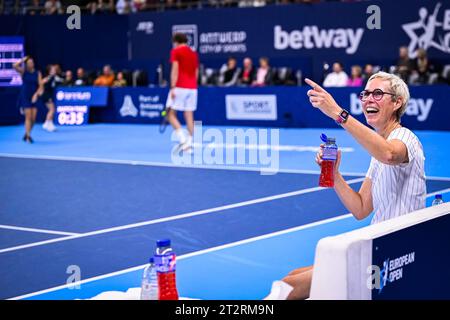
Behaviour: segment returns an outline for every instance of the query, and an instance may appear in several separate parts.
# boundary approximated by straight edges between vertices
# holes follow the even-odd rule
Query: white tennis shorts
[[[170,91],[167,99],[166,106],[178,111],[195,111],[197,108],[197,89],[177,88],[173,88],[175,96],[173,100],[170,94]]]

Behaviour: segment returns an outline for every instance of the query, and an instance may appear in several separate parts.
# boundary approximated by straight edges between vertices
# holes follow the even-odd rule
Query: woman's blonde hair
[[[369,78],[368,82],[374,79],[380,79],[389,82],[390,91],[395,95],[392,97],[392,101],[396,101],[399,96],[402,100],[402,106],[397,110],[396,115],[398,121],[400,122],[400,118],[405,112],[409,101],[410,95],[408,87],[406,83],[399,77],[393,74],[388,73],[380,71],[374,74]]]

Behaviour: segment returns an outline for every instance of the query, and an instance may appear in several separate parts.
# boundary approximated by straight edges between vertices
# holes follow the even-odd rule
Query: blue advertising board
[[[450,299],[450,273],[448,269],[450,262],[450,235],[448,231],[450,227],[450,214],[442,216],[398,231],[373,240],[372,257],[372,263],[380,268],[380,287],[372,289],[372,300],[421,299]]]
[[[240,125],[274,127],[333,128],[337,127],[335,122],[311,106],[306,93],[308,87],[270,87],[256,88],[234,87],[225,88],[217,87],[200,87],[199,91],[198,106],[195,116],[196,120],[201,120],[206,125]],[[112,88],[111,100],[112,108],[108,109],[109,115],[106,121],[111,121],[125,123],[160,123],[160,113],[166,103],[168,88]],[[450,109],[447,104],[449,96],[448,86],[410,87],[411,98],[402,119],[402,124],[413,130],[449,130]],[[365,124],[365,120],[358,95],[362,88],[329,88],[328,90],[340,106],[349,110],[352,115]]]
[[[102,107],[106,107],[108,103],[108,92],[109,88],[105,87],[57,87],[55,94],[56,115],[55,113],[56,120],[59,125],[80,125],[87,124],[89,116],[89,109],[91,106]]]
[[[160,13],[146,13],[130,16],[129,26],[131,34],[132,59],[168,59],[171,46],[171,37],[174,32],[180,31],[188,34],[189,44],[200,54],[200,60],[205,62],[219,60],[223,63],[228,56],[232,55],[241,58],[248,56],[255,58],[266,55],[273,61],[281,61],[293,67],[302,69],[304,74],[309,75],[313,74],[316,79],[321,76],[323,61],[338,60],[355,64],[375,63],[387,65],[394,64],[398,56],[398,48],[403,45],[408,47],[411,58],[415,58],[417,48],[422,47],[428,51],[429,57],[450,60],[450,2],[443,1],[398,0],[400,1],[364,1],[355,3],[329,2],[309,5],[271,6],[255,8],[209,10],[207,9],[184,12],[176,11]],[[348,72],[351,65],[346,64]]]

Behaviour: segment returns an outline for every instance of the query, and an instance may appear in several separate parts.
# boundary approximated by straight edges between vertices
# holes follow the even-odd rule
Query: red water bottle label
[[[157,268],[158,284],[158,296],[159,300],[178,300],[179,298],[176,283],[176,272],[175,274],[176,266],[176,256],[172,251],[171,253],[160,256],[160,263]]]
[[[337,159],[337,151],[338,149],[335,143],[333,138],[328,139],[323,134],[323,138],[321,135],[321,139],[326,141],[326,145],[322,149],[322,157],[321,172],[319,180],[319,186],[324,187],[334,187],[334,176],[335,162]]]
[[[334,161],[328,160],[323,160],[321,166],[321,172],[319,180],[319,186],[324,187],[334,187]]]

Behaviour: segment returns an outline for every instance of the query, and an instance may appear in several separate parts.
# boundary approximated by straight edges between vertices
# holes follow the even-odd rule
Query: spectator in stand
[[[115,87],[125,87],[127,86],[127,82],[125,78],[124,77],[123,72],[118,72],[116,76],[116,78],[112,86]]]
[[[252,84],[254,86],[261,86],[272,85],[273,83],[273,72],[269,64],[269,59],[266,57],[261,57],[259,60],[260,67],[257,69],[256,78]]]
[[[116,11],[119,15],[122,14],[129,14],[131,10],[130,1],[126,0],[118,0],[116,4]]]
[[[399,58],[396,65],[396,72],[399,77],[406,82],[408,82],[409,78],[414,67],[414,62],[409,57],[408,52],[408,48],[405,46],[403,46],[399,48]]]
[[[84,69],[80,67],[80,68],[77,69],[77,78],[74,83],[75,86],[84,86],[88,85],[86,76],[85,75]]]
[[[366,64],[364,67],[364,72],[362,76],[363,80],[363,85],[365,86],[368,80],[374,73],[374,68],[372,64]]]
[[[108,87],[112,86],[115,76],[114,78],[114,73],[111,68],[110,65],[105,65],[103,68],[103,73],[99,77],[98,76],[94,82],[94,86],[108,86]]]
[[[239,75],[240,74],[240,70],[237,66],[237,62],[235,58],[234,57],[230,57],[227,62],[228,63],[223,65],[220,71],[219,81],[219,85],[222,86],[228,87],[229,86],[233,86],[237,84]]]
[[[333,71],[326,76],[324,82],[323,81],[323,86],[328,87],[343,87],[347,86],[348,77],[347,74],[343,71],[343,67],[342,63],[338,62],[335,62],[332,67]]]
[[[146,0],[131,0],[131,10],[132,12],[136,12],[145,10],[146,6]]]
[[[65,73],[65,75],[64,80],[62,85],[70,87],[74,85],[74,83],[73,74],[71,70],[67,70]]]
[[[51,15],[58,14],[62,13],[61,4],[59,0],[47,0],[44,5],[46,15]]]
[[[26,13],[30,15],[41,15],[43,12],[40,4],[40,0],[32,0],[30,6],[29,8],[28,6]]]
[[[256,71],[253,66],[253,64],[251,58],[247,57],[243,59],[243,68],[239,76],[239,83],[245,85],[251,85],[256,77]]]
[[[352,87],[359,87],[363,85],[362,70],[360,66],[359,65],[355,65],[351,67],[351,77],[348,79],[347,86]]]
[[[264,0],[240,0],[238,3],[238,7],[261,7],[266,5],[266,1]]]
[[[412,84],[428,84],[429,78],[431,73],[435,72],[436,68],[428,59],[426,50],[420,47],[417,51],[417,57],[414,62],[413,79],[411,80]]]
[[[114,4],[112,1],[108,0],[104,1],[105,0],[96,0],[98,1],[91,2],[86,6],[90,11],[91,14],[102,14],[113,13],[114,11]]]

